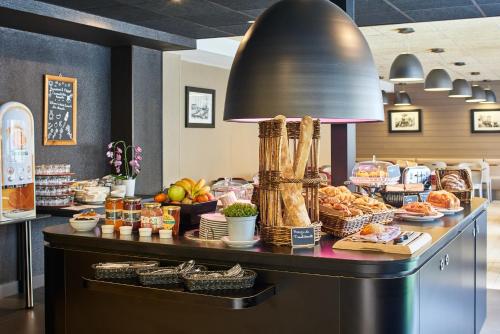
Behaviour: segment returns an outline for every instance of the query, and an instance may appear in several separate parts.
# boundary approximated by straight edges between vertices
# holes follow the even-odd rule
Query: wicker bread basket
[[[461,203],[470,203],[472,196],[473,187],[471,175],[469,169],[436,169],[436,186],[437,190],[446,190],[452,193],[459,199]],[[444,188],[441,181],[444,176],[449,174],[458,174],[464,181],[466,185],[467,189],[462,191],[450,190]]]
[[[323,225],[322,227],[322,231],[331,235],[342,238],[355,233],[361,230],[365,224],[369,223],[372,218],[372,214],[367,214],[350,217],[347,217],[337,210],[321,207],[320,210],[320,218]]]
[[[261,224],[260,233],[261,239],[265,242],[270,243],[282,246],[282,245],[291,246],[291,232],[292,226],[262,226]],[[322,223],[318,222],[311,224],[315,231],[314,236],[315,242],[319,242],[321,235]]]

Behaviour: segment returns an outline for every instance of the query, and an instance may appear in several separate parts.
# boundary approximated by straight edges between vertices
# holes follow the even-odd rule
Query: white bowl
[[[114,231],[114,225],[102,225],[101,228],[103,234],[112,234]]]
[[[162,239],[168,239],[172,238],[172,230],[168,229],[163,229],[159,230],[159,237]]]
[[[99,220],[100,219],[84,220],[76,220],[75,218],[71,218],[69,221],[70,225],[77,231],[80,232],[87,232],[93,230],[97,224]]]
[[[144,237],[150,237],[152,233],[152,228],[148,228],[150,227],[146,228],[139,228],[139,236]]]
[[[132,226],[122,226],[118,229],[120,230],[120,234],[123,235],[131,235],[132,231]]]

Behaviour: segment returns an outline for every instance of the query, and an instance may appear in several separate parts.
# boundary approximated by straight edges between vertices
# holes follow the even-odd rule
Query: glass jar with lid
[[[123,220],[122,216],[123,212],[123,199],[120,197],[110,197],[112,196],[106,198],[105,207],[105,224],[110,225],[114,225],[115,231],[119,231],[119,227],[123,225]]]
[[[141,199],[137,197],[127,197],[124,199],[123,218],[123,224],[125,225],[132,226],[132,231],[137,231],[141,224],[141,209],[142,211]]]
[[[390,184],[397,183],[401,175],[400,170],[398,165],[395,165],[389,162],[381,161],[376,160],[375,155],[371,161],[364,161],[356,163],[354,167],[352,172],[351,181],[355,184],[359,185],[366,184]]]
[[[253,192],[253,185],[246,181],[241,179],[235,179],[227,177],[223,179],[218,181],[212,186],[212,190],[216,199],[223,195],[233,192],[238,200],[251,200]]]
[[[163,212],[161,208],[161,203],[149,202],[143,205],[141,213],[141,227],[147,227],[152,228],[152,233],[158,233],[159,230],[163,228]]]

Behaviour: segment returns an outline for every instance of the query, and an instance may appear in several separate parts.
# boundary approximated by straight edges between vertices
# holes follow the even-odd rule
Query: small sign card
[[[315,236],[315,231],[314,227],[293,227],[295,228],[291,228],[291,243],[292,247],[314,247],[315,245],[315,241],[314,234]]]
[[[418,202],[419,200],[419,195],[408,195],[403,197],[403,205],[406,205],[413,202]]]
[[[425,202],[426,201],[428,196],[429,196],[430,192],[423,192],[421,193],[420,194],[420,198],[422,202]]]
[[[399,165],[392,165],[387,167],[387,177],[392,179],[395,178],[399,178],[401,175],[401,171]]]

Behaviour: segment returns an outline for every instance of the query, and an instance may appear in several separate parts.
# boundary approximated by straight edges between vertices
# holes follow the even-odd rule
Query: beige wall
[[[470,104],[461,99],[454,99],[448,98],[446,93],[440,92],[424,92],[421,84],[405,86],[414,105],[407,107],[396,107],[392,105],[386,106],[386,110],[422,109],[423,129],[422,133],[393,134],[388,132],[388,126],[387,122],[372,124],[360,124],[357,128],[357,156],[365,158],[375,154],[380,157],[453,158],[500,158],[500,134],[472,134],[470,130],[470,109],[500,109],[500,105]],[[500,96],[500,81],[492,83],[491,87]]]
[[[163,87],[164,91],[163,144],[164,149],[163,176],[165,186],[182,177],[203,178],[210,180],[226,176],[250,178],[258,171],[258,124],[244,124],[223,122],[223,116],[224,102],[229,70],[217,67],[186,62],[181,60],[179,55],[164,53],[164,59]],[[184,86],[216,89],[216,119],[215,129],[184,128]],[[320,158],[322,164],[327,164],[330,158],[330,143],[329,126],[323,126],[322,131],[321,153]]]

